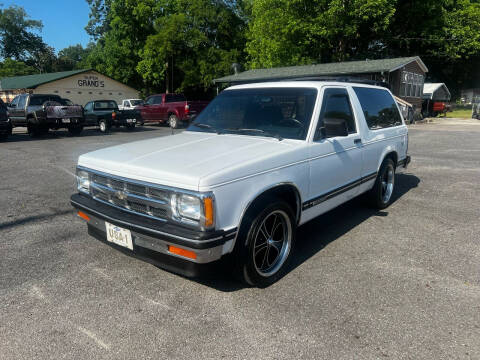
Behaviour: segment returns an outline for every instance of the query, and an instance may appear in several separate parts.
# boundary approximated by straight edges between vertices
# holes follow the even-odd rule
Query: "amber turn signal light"
[[[197,257],[196,253],[195,253],[192,251],[180,248],[170,245],[168,247],[169,252],[178,255],[192,259],[196,259]]]
[[[205,226],[205,227],[209,227],[213,226],[214,222],[213,200],[213,199],[208,197],[207,197],[203,199],[204,203]]]
[[[87,221],[90,221],[90,217],[88,215],[81,211],[78,211],[77,215],[81,218]]]

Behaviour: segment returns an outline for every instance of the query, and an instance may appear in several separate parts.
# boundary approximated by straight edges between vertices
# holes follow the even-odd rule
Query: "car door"
[[[304,216],[301,217],[306,221],[327,211],[352,198],[358,194],[358,187],[361,183],[362,157],[362,145],[359,130],[358,121],[353,110],[349,94],[346,87],[325,87],[322,92],[322,100],[320,113],[315,126],[315,130],[309,149],[309,165],[310,171],[309,200],[303,203]],[[325,121],[332,122],[345,121],[348,128],[348,136],[332,136],[325,132]]]
[[[144,106],[143,105],[141,109],[140,110],[141,115],[145,122],[146,121],[153,121],[154,119],[153,111],[154,109],[154,101],[156,101],[157,96],[151,96],[146,99]]]
[[[21,95],[20,95],[18,103],[15,109],[15,120],[12,119],[12,123],[16,126],[22,126],[27,124],[26,117],[27,116],[26,111],[26,105],[28,97],[28,95],[27,94],[23,94]]]
[[[96,125],[96,119],[93,113],[93,102],[89,102],[85,105],[84,110],[85,125]]]
[[[12,124],[15,124],[15,121],[17,117],[17,108],[19,100],[21,95],[17,95],[12,101],[10,104],[10,106],[8,108],[8,115],[12,122]]]

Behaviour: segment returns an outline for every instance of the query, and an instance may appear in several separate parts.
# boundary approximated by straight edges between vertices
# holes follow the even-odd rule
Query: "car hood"
[[[293,151],[304,144],[304,141],[284,140],[280,141],[276,138],[206,133],[185,131],[179,134],[124,144],[95,151],[80,156],[79,165],[84,167],[118,176],[164,185],[194,190],[202,190],[244,177],[280,167],[292,162],[298,161],[299,151]],[[288,152],[290,156],[279,156]]]

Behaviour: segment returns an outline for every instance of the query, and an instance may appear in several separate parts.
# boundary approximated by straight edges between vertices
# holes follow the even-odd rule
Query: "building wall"
[[[425,79],[425,73],[420,67],[416,61],[413,61],[402,68],[397,70],[390,73],[390,78],[391,90],[393,94],[410,103],[415,106],[417,112],[421,111],[422,105],[423,84]],[[402,75],[404,71],[418,75],[422,75],[423,79],[419,93],[418,97],[406,96],[401,92],[402,86]]]
[[[443,86],[442,86],[434,92],[432,99],[432,100],[437,101],[449,101],[450,99],[449,93],[447,92]]]
[[[62,97],[70,99],[74,104],[85,105],[88,101],[101,99],[114,100],[120,104],[122,99],[139,98],[139,92],[132,88],[99,73],[95,71],[90,71],[39,86],[35,89],[33,89],[33,93],[42,94],[57,94]]]

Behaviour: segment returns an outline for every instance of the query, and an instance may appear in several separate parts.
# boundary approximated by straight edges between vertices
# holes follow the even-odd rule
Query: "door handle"
[[[361,144],[362,142],[363,141],[359,138],[355,139],[354,140],[354,144]]]

